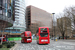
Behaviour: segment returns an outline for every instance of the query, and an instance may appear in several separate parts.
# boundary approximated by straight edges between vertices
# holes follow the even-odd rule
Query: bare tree
[[[65,29],[63,25],[63,19],[61,18],[57,20],[57,25],[63,37],[64,40]]]
[[[70,18],[64,17],[60,18],[57,20],[57,25],[63,37],[64,40],[64,38],[65,32],[67,34],[68,28],[71,32],[71,23]],[[69,20],[68,21],[68,19],[69,19]],[[67,36],[68,35],[66,35],[66,36]]]
[[[70,29],[71,34],[73,32],[71,32],[75,27],[75,6],[71,6],[66,8],[65,7],[63,15],[60,15],[63,13],[59,14],[59,18],[60,17],[57,21],[57,25],[62,35],[63,39],[64,39],[64,35],[67,30],[68,30],[69,27]],[[66,34],[66,36],[67,36],[67,35]]]
[[[71,6],[69,7],[64,9],[64,15],[69,18],[70,18],[71,22],[72,29],[75,29],[75,6]],[[68,20],[69,20],[69,19],[68,18]]]

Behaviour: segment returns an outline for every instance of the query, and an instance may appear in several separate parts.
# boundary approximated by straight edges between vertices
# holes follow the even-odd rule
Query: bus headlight
[[[41,40],[41,42],[45,41],[46,42],[49,40]]]
[[[42,43],[44,40],[41,40]]]
[[[49,40],[44,40],[47,42]]]
[[[30,40],[32,39],[27,39],[27,41]]]

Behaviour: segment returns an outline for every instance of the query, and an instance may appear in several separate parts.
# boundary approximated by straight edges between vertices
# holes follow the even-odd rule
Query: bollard
[[[56,40],[57,42],[57,39]]]

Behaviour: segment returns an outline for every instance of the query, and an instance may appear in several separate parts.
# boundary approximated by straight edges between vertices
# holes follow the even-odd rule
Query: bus
[[[47,27],[39,27],[37,31],[37,36],[36,34],[37,38],[37,44],[49,44],[50,42],[50,37],[48,36],[50,36],[49,32],[49,28]]]
[[[2,38],[3,39],[2,41],[5,42],[6,40],[6,35],[4,33],[3,38],[1,33],[0,36],[0,43]]]
[[[21,34],[21,39],[22,37],[21,42],[22,43],[28,43],[32,42],[32,36],[31,31],[26,31],[22,33]]]

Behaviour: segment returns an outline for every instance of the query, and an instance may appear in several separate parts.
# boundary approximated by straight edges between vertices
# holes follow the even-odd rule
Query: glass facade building
[[[12,24],[13,24],[14,16],[10,15],[14,13],[11,12],[14,12],[10,10],[12,10],[11,7],[12,5],[10,4],[14,1],[12,0],[0,0],[0,20],[8,22]]]
[[[14,10],[14,6],[13,3],[14,5],[14,0],[0,0],[0,35],[1,33],[1,32],[5,32],[6,28],[14,26],[13,25],[13,23],[15,19],[14,17],[14,13],[13,8]],[[3,34],[4,34],[5,33],[3,33]]]
[[[26,8],[25,4],[25,0],[15,0],[15,21],[13,25],[14,29],[18,30],[18,29],[22,32],[24,32],[26,28],[25,19],[25,10]]]

